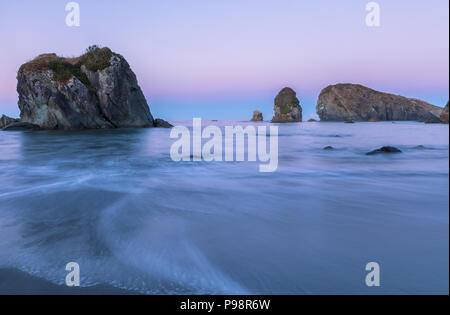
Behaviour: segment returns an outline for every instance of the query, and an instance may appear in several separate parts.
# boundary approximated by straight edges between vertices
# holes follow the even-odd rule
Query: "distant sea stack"
[[[317,113],[322,121],[393,121],[397,120],[402,121],[431,121],[440,122],[440,115],[443,109],[420,100],[381,92],[356,84],[338,84],[329,86],[322,90],[319,97],[316,108]]]
[[[256,110],[253,112],[253,116],[251,120],[252,121],[263,121],[263,115],[260,111]]]
[[[440,117],[441,121],[445,123],[449,123],[449,102],[447,102],[446,106],[444,108],[441,113]]]
[[[44,54],[21,66],[18,73],[18,80],[17,89],[19,96],[20,122],[36,125],[41,129],[59,129],[68,130],[118,128],[131,128],[154,127],[155,121],[135,76],[125,58],[107,48],[100,48],[91,45],[82,56],[75,58],[65,58],[59,57],[55,54]],[[162,125],[160,120],[157,125]]]
[[[286,87],[280,91],[275,99],[274,110],[274,116],[272,122],[276,123],[293,122],[302,122],[302,108],[298,99],[296,96],[296,92],[290,88]]]

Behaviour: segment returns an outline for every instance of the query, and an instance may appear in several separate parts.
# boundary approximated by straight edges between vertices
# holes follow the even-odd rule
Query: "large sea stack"
[[[146,100],[138,84],[136,77],[125,58],[107,48],[99,48],[95,46],[89,48],[84,55],[76,58],[65,58],[59,57],[55,54],[44,54],[21,66],[18,73],[18,80],[17,89],[19,96],[20,122],[36,125],[43,129],[59,129],[68,130],[89,129],[154,127],[155,123]]]
[[[276,123],[293,122],[302,122],[302,108],[298,99],[296,96],[296,92],[290,88],[286,87],[280,91],[275,99],[274,104],[274,116],[272,122]]]
[[[440,115],[443,109],[420,100],[381,92],[360,85],[352,84],[338,84],[329,86],[322,90],[319,97],[316,108],[317,113],[322,121],[393,121],[397,120],[402,121],[427,121],[440,122]]]

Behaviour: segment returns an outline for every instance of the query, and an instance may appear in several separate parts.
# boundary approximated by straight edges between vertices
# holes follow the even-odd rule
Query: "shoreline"
[[[340,121],[322,120],[308,121],[308,120],[293,122],[295,121],[276,121],[276,122],[269,120],[258,121],[235,119],[202,119],[203,121],[214,122],[221,122],[225,121],[246,123],[255,124],[259,124],[264,123],[272,125],[284,125],[321,123],[328,124],[335,123],[351,125],[354,124],[365,124],[388,123],[414,123],[428,125],[449,125],[449,123],[441,121],[442,122],[417,121],[411,120],[390,120],[368,121]],[[154,126],[144,127],[132,127],[110,128],[94,128],[72,129],[60,129],[30,128],[28,126],[12,129],[7,129],[8,125],[3,128],[0,127],[0,131],[13,132],[13,131],[46,132],[73,132],[106,131],[129,130],[161,129],[169,129],[173,127],[158,127]],[[169,121],[175,122],[186,121],[190,121],[193,119],[174,119]]]

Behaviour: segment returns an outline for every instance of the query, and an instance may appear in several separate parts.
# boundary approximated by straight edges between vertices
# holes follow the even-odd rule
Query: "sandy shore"
[[[120,289],[107,285],[101,285],[84,288],[79,287],[77,288],[72,288],[65,286],[56,285],[52,283],[30,275],[16,269],[0,269],[0,295],[7,295],[17,294],[30,295],[106,295],[130,295],[136,293],[129,291]]]

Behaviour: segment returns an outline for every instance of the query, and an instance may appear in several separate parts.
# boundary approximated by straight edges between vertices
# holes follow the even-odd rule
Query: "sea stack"
[[[290,88],[286,87],[280,91],[275,99],[274,106],[274,116],[272,122],[276,123],[295,122],[302,122],[302,108],[294,90]]]
[[[447,123],[448,125],[449,121],[449,102],[447,102],[446,106],[444,108],[441,113],[440,118],[443,123]]]
[[[18,81],[17,88],[19,96],[20,122],[36,125],[41,129],[59,129],[68,130],[118,128],[131,128],[154,127],[155,123],[146,100],[138,84],[136,76],[123,56],[113,52],[108,48],[100,48],[91,45],[82,56],[75,58],[67,58],[59,57],[55,54],[44,54],[21,66],[17,77]]]
[[[339,84],[329,86],[322,90],[319,97],[316,108],[317,113],[322,121],[393,121],[397,120],[404,121],[434,121],[439,122],[442,108],[430,104],[420,100],[381,92],[356,84]]]
[[[253,116],[251,120],[252,121],[263,121],[263,115],[260,111],[256,110],[253,112]]]

